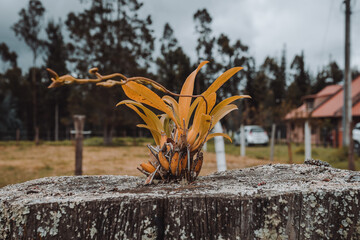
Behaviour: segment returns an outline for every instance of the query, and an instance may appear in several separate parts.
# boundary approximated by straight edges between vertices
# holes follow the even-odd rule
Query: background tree
[[[230,40],[225,34],[221,34],[216,40],[219,58],[222,61],[218,61],[218,68],[220,68],[220,73],[234,67],[239,66],[244,66],[248,58],[247,54],[248,46],[244,45],[240,40],[236,40],[234,44],[231,44]],[[240,94],[240,82],[244,77],[244,72],[240,70],[232,79],[232,80],[227,82],[219,93],[219,100],[229,97],[231,95],[236,95]]]
[[[17,67],[17,56],[16,52],[10,51],[10,50],[6,44],[7,43],[0,43],[0,54],[2,61],[4,71],[7,67],[9,67],[13,68]]]
[[[216,74],[219,70],[219,66],[215,60],[214,53],[214,47],[216,39],[212,34],[211,24],[212,18],[206,9],[201,9],[196,12],[193,17],[195,24],[195,31],[198,36],[196,49],[197,57],[197,61],[194,66],[197,66],[199,61],[200,62],[205,60],[210,61],[204,68],[197,76],[196,86],[195,90],[197,94],[201,93],[216,79]]]
[[[62,27],[61,22],[56,23],[52,20],[50,20],[47,25],[46,29],[47,37],[47,41],[45,41],[45,49],[46,54],[44,58],[45,66],[54,70],[59,73],[67,73],[66,61],[68,60],[68,51],[62,32]],[[50,128],[54,130],[54,139],[55,141],[59,140],[59,129],[61,122],[69,124],[71,122],[68,110],[68,105],[66,100],[70,94],[70,88],[65,87],[58,89],[48,89],[47,99],[45,100],[47,109],[49,113],[54,112],[54,115],[48,114],[49,132]],[[63,126],[61,132],[65,132],[66,126]],[[61,115],[63,121],[59,121]],[[66,137],[63,134],[62,138]]]
[[[38,57],[43,45],[43,41],[39,37],[42,25],[43,18],[45,10],[40,0],[30,0],[28,3],[27,9],[23,8],[19,13],[20,18],[18,22],[13,25],[12,28],[18,38],[24,41],[31,50],[33,54],[33,67],[31,73],[32,86],[33,122],[34,131],[35,135],[34,138],[37,145],[39,141],[39,135],[37,117],[37,95],[36,90],[37,86],[36,79],[36,69],[35,69],[37,57]]]
[[[187,77],[192,71],[189,57],[184,53],[182,49],[179,45],[174,35],[174,31],[167,22],[164,27],[163,35],[160,40],[161,44],[161,55],[157,58],[156,62],[158,69],[157,73],[158,79],[166,88],[177,93],[181,92],[181,87],[183,83]]]
[[[311,89],[311,93],[315,94],[322,90],[325,87],[332,84],[336,84],[340,83],[343,79],[343,70],[341,70],[335,61],[331,61],[327,66],[323,67],[323,69],[317,73],[315,81]]]
[[[151,55],[154,47],[153,42],[152,30],[149,28],[152,22],[150,16],[141,19],[139,11],[142,5],[136,0],[93,0],[89,9],[85,9],[84,11],[77,14],[73,13],[69,13],[66,23],[72,40],[73,52],[71,59],[75,64],[75,70],[80,74],[86,72],[89,67],[96,66],[104,73],[120,72],[128,76],[142,75],[146,75],[151,61]],[[118,111],[114,111],[115,104],[120,101],[123,94],[120,89],[107,89],[103,90],[95,89],[91,86],[78,86],[81,90],[83,99],[91,105],[91,110],[86,115],[91,122],[96,125],[103,125],[104,140],[105,144],[110,144],[112,140],[112,136],[117,126],[124,129],[128,121],[128,116],[123,113],[125,111],[122,107],[122,114]],[[72,104],[73,110],[73,114],[76,108],[75,104]],[[76,98],[73,94],[71,100]],[[82,105],[82,100],[77,103]]]
[[[304,55],[303,52],[299,55],[296,55],[293,60],[290,66],[293,71],[292,78],[293,76],[293,81],[290,85],[288,89],[287,96],[287,100],[292,106],[297,107],[302,103],[302,97],[310,93],[311,86],[310,75],[305,69]]]
[[[17,68],[17,54],[9,49],[5,43],[0,43],[0,54],[1,64],[4,70],[4,74],[0,73],[0,135],[4,136],[4,138],[9,139],[14,138],[16,130],[22,127],[22,122],[19,114],[21,110],[20,109],[19,98],[20,94],[27,95],[19,91],[24,89],[22,89],[19,83],[19,78],[21,78],[21,72],[19,68]]]

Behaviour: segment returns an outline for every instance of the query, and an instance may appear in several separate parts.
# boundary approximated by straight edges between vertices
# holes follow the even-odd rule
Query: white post
[[[202,149],[205,153],[207,150],[207,142],[205,142],[202,148]]]
[[[273,122],[272,126],[271,139],[271,145],[270,160],[273,161],[274,159],[274,146],[275,136],[276,126]]]
[[[305,147],[305,160],[307,159],[311,159],[311,127],[308,120],[306,120],[305,123],[304,133]]]
[[[224,171],[227,169],[226,166],[225,151],[225,147],[224,140],[222,136],[218,136],[214,138],[215,140],[215,148],[217,163],[217,168],[220,173],[220,171]],[[222,133],[222,127],[220,123],[221,122],[219,122],[215,124],[214,131],[216,133]]]
[[[242,124],[241,123],[240,132],[241,130],[240,134],[240,138],[241,152],[241,156],[244,157],[245,155],[245,134],[244,125]]]

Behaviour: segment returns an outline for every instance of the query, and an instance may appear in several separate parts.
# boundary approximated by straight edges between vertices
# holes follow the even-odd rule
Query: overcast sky
[[[344,7],[341,0],[225,0],[221,1],[215,0],[146,0],[141,14],[152,16],[154,33],[158,40],[162,33],[163,27],[166,22],[170,23],[180,44],[194,62],[195,56],[196,37],[193,20],[193,15],[197,9],[206,8],[213,18],[212,28],[214,33],[217,37],[221,32],[227,34],[233,42],[238,39],[248,46],[251,55],[255,56],[257,65],[261,64],[267,56],[280,57],[283,46],[286,44],[288,65],[294,56],[304,50],[306,67],[313,73],[317,72],[323,66],[328,63],[330,58],[337,61],[340,66],[344,67]],[[0,0],[0,42],[4,42],[14,51],[18,53],[18,62],[21,67],[30,67],[32,55],[25,43],[18,40],[10,28],[18,19],[18,11],[27,5],[27,0]],[[352,0],[351,37],[351,66],[360,69],[360,1]],[[64,21],[69,11],[79,11],[85,7],[78,0],[42,0],[46,10],[46,18],[58,19],[60,16]],[[157,40],[155,45],[160,46]]]

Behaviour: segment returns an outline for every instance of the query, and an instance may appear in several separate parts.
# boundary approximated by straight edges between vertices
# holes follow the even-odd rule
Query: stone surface
[[[39,179],[5,187],[0,189],[0,239],[360,239],[360,173],[323,166],[303,165],[284,165],[276,164],[219,173],[200,178],[192,184],[171,183],[143,186],[143,178],[124,176],[92,176],[54,177]]]

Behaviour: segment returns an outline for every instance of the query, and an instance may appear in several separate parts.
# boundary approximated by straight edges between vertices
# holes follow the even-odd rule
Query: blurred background
[[[103,89],[90,84],[47,89],[51,81],[45,68],[51,68],[61,75],[70,74],[79,78],[89,78],[88,69],[96,66],[103,75],[118,72],[128,76],[143,76],[156,80],[172,91],[179,92],[183,82],[202,60],[210,60],[209,64],[202,69],[196,80],[195,92],[200,94],[225,70],[237,66],[245,67],[218,91],[218,102],[231,95],[244,94],[252,95],[252,99],[238,102],[239,111],[232,113],[221,122],[225,131],[234,137],[242,125],[259,125],[270,135],[272,124],[276,125],[274,160],[278,162],[289,162],[288,143],[294,144],[292,162],[301,162],[304,158],[304,137],[297,126],[303,126],[303,119],[295,114],[287,115],[303,105],[306,113],[315,109],[307,99],[314,99],[316,109],[316,94],[330,86],[341,86],[327,92],[329,99],[341,91],[344,80],[345,4],[340,0],[297,1],[275,0],[271,1],[257,0],[200,1],[132,0],[29,0],[0,0],[0,186],[44,176],[73,174],[73,115],[85,115],[84,174],[124,174],[137,175],[136,165],[147,158],[146,143],[153,143],[147,131],[135,127],[142,120],[126,107],[115,107],[116,103],[126,98],[121,88]],[[341,115],[336,113],[312,119],[312,131],[313,157],[332,162],[337,167],[347,168],[347,155],[341,143]],[[360,1],[352,0],[350,4],[351,10],[350,48],[351,58],[350,67],[352,80],[360,79]],[[239,158],[240,152],[239,147],[226,143],[230,169],[267,163],[270,150],[267,146],[249,147],[245,158]],[[208,149],[209,164],[205,166],[204,174],[216,171],[216,166],[213,145],[210,141]],[[353,124],[360,122],[360,111],[353,113]],[[358,88],[353,101],[355,106],[359,101]],[[134,166],[126,166],[130,159]]]

